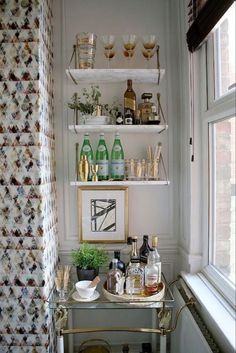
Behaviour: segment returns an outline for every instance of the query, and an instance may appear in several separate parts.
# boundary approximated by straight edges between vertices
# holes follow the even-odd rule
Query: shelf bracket
[[[157,83],[159,86],[160,80],[160,74],[161,74],[160,70],[160,66],[159,53],[160,46],[158,44],[156,47],[157,62],[158,76]]]
[[[77,67],[76,50],[76,45],[73,45],[73,49],[72,56],[71,55],[70,61],[68,67],[68,72],[73,82],[77,85],[78,85],[78,83],[72,74],[70,70],[71,70],[70,66],[74,56],[75,58],[75,67]]]

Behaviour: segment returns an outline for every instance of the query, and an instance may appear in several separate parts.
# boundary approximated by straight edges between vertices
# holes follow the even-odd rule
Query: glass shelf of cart
[[[67,69],[66,72],[68,78],[77,84],[80,83],[87,83],[91,84],[100,83],[110,83],[125,82],[129,79],[136,83],[146,83],[159,84],[163,77],[165,73],[165,69],[85,69]]]
[[[163,274],[162,275],[162,281],[165,286],[165,293],[161,300],[152,300],[143,298],[142,300],[136,300],[131,298],[129,301],[119,300],[116,297],[115,301],[108,299],[104,292],[103,284],[99,284],[96,290],[99,294],[98,298],[93,301],[77,301],[72,297],[74,292],[76,291],[74,284],[70,291],[66,300],[60,300],[55,290],[51,295],[49,301],[49,305],[51,309],[55,309],[59,304],[68,309],[123,309],[145,309],[162,308],[164,304],[166,308],[172,308],[174,304],[174,300],[172,292],[169,287]]]
[[[124,181],[105,181],[91,182],[71,181],[70,184],[72,186],[165,186],[170,184],[170,181],[166,180],[144,180],[136,181],[130,180],[126,180]]]
[[[158,133],[158,134],[168,129],[168,125],[88,125],[84,124],[86,125],[69,125],[69,130],[72,132],[76,133],[95,132],[109,132],[114,133],[112,132],[129,133],[139,133],[143,134],[147,133]]]

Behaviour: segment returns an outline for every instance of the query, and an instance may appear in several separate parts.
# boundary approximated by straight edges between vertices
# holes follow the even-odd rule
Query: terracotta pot
[[[77,276],[79,281],[84,280],[92,280],[98,275],[99,271],[99,269],[90,269],[92,270],[86,269],[80,269],[78,266],[77,269]]]

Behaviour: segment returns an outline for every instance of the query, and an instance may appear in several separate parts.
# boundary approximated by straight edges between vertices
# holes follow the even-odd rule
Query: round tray
[[[158,293],[151,295],[137,295],[133,294],[132,297],[129,294],[117,295],[111,293],[106,290],[106,283],[105,281],[103,288],[103,293],[106,299],[107,299],[113,302],[119,302],[140,306],[146,306],[150,305],[154,302],[162,300],[164,296],[165,292],[165,285],[162,281],[160,284],[160,290]]]

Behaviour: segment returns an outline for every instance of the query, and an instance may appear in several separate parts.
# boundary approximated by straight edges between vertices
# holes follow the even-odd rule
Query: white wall
[[[160,48],[160,56],[161,68],[165,69],[166,73],[159,87],[137,84],[133,86],[138,100],[141,101],[141,92],[154,92],[154,102],[157,92],[161,92],[161,102],[169,127],[168,131],[158,136],[122,135],[122,141],[127,158],[146,158],[145,151],[147,143],[154,145],[159,141],[163,143],[163,152],[170,182],[170,186],[156,187],[129,187],[129,235],[137,235],[141,239],[143,234],[158,234],[160,238],[160,251],[164,265],[163,269],[168,280],[172,280],[178,272],[177,258],[178,254],[177,246],[179,233],[179,214],[180,210],[179,187],[179,93],[178,46],[179,42],[178,23],[178,1],[172,0],[118,0],[54,0],[55,70],[55,113],[56,125],[57,179],[58,201],[60,252],[62,261],[70,261],[69,253],[72,248],[78,247],[79,243],[76,188],[69,185],[70,181],[75,179],[75,141],[82,143],[81,139],[69,132],[67,127],[72,121],[72,111],[67,109],[66,103],[74,92],[81,92],[81,87],[75,86],[66,79],[65,70],[68,66],[76,34],[82,31],[92,31],[99,36],[103,34],[115,34],[117,38],[116,56],[111,63],[111,67],[127,67],[122,52],[122,34],[134,33],[140,36],[147,34],[156,34]],[[102,93],[102,103],[111,102],[114,96],[119,97],[122,104],[126,84],[100,85]],[[141,44],[139,41],[132,67],[145,67],[145,62],[141,52]],[[101,68],[105,66],[101,43],[98,38],[95,68]],[[95,151],[98,139],[98,134],[91,134],[92,143]],[[106,137],[108,148],[111,149],[113,136]],[[107,245],[108,250],[119,249],[121,245]],[[155,68],[155,59],[151,65]]]
[[[160,248],[165,260],[171,263],[175,260],[175,253],[178,235],[178,197],[174,197],[178,191],[178,146],[176,137],[178,122],[178,99],[175,95],[177,84],[176,76],[177,58],[175,48],[177,41],[171,34],[173,24],[170,15],[176,5],[172,4],[169,10],[169,1],[161,0],[149,0],[145,2],[138,0],[121,1],[111,0],[103,0],[98,2],[94,0],[85,1],[61,0],[56,0],[54,4],[55,24],[55,89],[57,156],[57,173],[60,246],[61,252],[66,253],[72,248],[78,246],[78,225],[76,189],[70,186],[69,182],[75,178],[75,143],[79,137],[68,132],[67,125],[72,122],[72,111],[67,109],[66,103],[75,91],[80,92],[81,87],[75,86],[67,80],[65,73],[71,55],[76,33],[83,31],[94,31],[99,37],[101,34],[112,33],[117,36],[117,50],[112,67],[126,67],[125,59],[122,54],[122,44],[121,35],[127,33],[134,33],[140,36],[147,33],[156,33],[160,45],[161,67],[166,69],[166,74],[159,87],[143,85],[133,85],[138,99],[141,102],[141,93],[147,91],[160,92],[163,109],[168,120],[169,128],[168,132],[157,136],[140,136],[123,135],[122,140],[127,158],[133,157],[140,158],[145,157],[145,149],[147,144],[155,145],[159,141],[163,143],[163,151],[171,184],[169,187],[145,188],[129,187],[129,234],[141,237],[144,233],[160,235]],[[102,92],[102,102],[111,102],[114,96],[119,97],[123,103],[123,95],[126,88],[126,84],[111,84],[108,86],[100,85]],[[102,44],[98,38],[96,58],[96,68],[104,67],[105,61],[102,51]],[[141,53],[141,43],[138,43],[133,67],[145,67],[145,63]],[[113,136],[106,136],[108,147],[111,148]],[[91,134],[95,151],[98,137]],[[172,47],[170,38],[175,39]],[[174,275],[171,268],[170,278]],[[151,65],[155,68],[155,59]],[[79,140],[81,144],[81,135]]]

